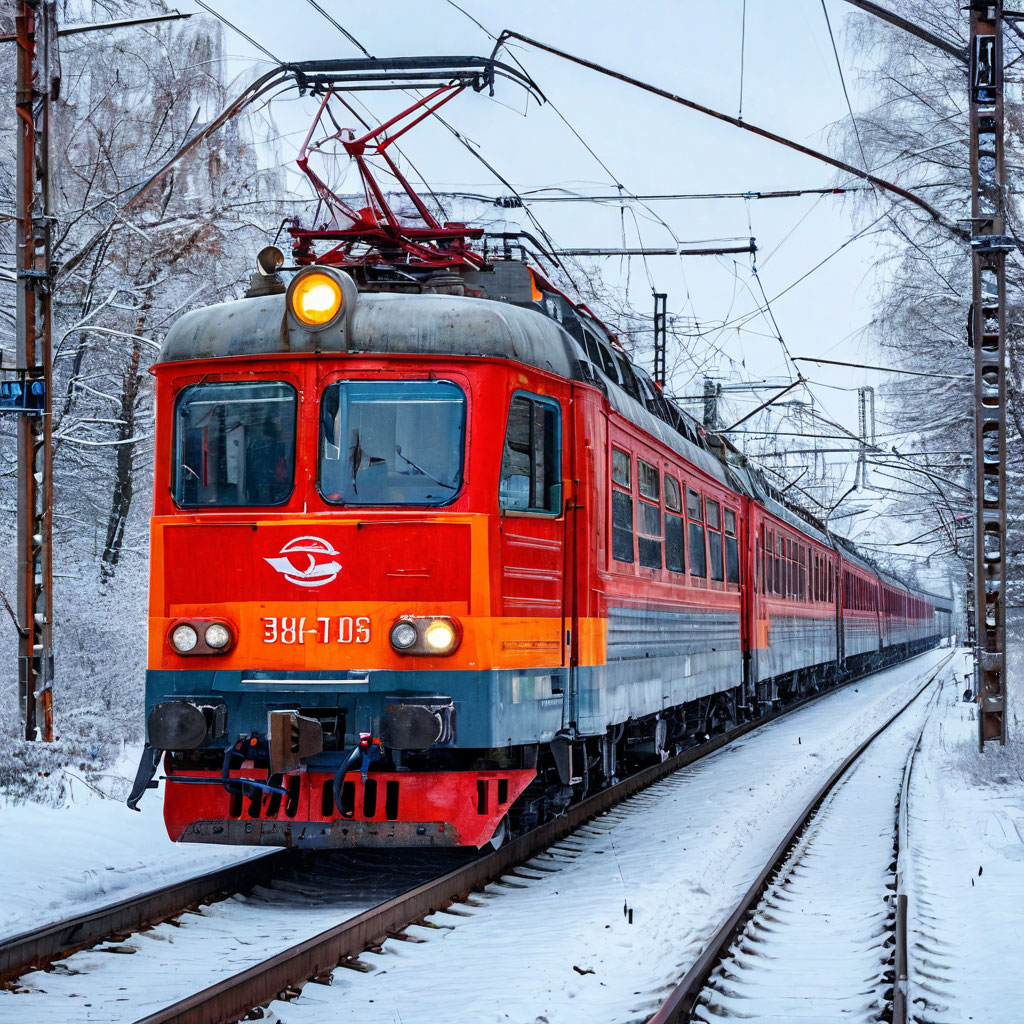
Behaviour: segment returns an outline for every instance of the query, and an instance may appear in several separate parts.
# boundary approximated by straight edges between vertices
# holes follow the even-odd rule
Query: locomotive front
[[[147,745],[130,803],[133,807],[163,764],[165,823],[172,840],[324,848],[351,845],[482,845],[503,831],[508,810],[536,775],[538,743],[550,742],[563,724],[563,491],[558,373],[532,370],[498,357],[536,331],[558,332],[546,317],[504,303],[449,295],[359,293],[345,273],[314,266],[295,275],[286,294],[266,294],[189,313],[170,330],[157,367],[156,483],[152,524]],[[517,607],[502,599],[499,507],[521,515],[528,584]]]

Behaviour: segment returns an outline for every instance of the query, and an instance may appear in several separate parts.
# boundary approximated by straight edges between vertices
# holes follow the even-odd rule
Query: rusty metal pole
[[[1017,246],[1005,233],[1004,213],[1003,94],[1003,0],[972,0],[970,7],[970,150],[972,189],[972,262],[973,296],[971,334],[975,360],[975,446],[976,516],[974,563],[974,597],[976,628],[976,669],[979,705],[979,749],[989,741],[1006,742],[1006,667],[1005,644],[1006,608],[1006,277],[1006,253]]]
[[[49,145],[50,111],[56,79],[56,17],[54,0],[21,0],[16,16],[17,73],[16,88],[17,137],[16,232],[17,316],[16,367],[28,408],[17,415],[17,538],[19,657],[19,695],[27,740],[53,741],[52,700],[53,666],[52,641],[52,603],[51,282],[51,213],[49,183]]]

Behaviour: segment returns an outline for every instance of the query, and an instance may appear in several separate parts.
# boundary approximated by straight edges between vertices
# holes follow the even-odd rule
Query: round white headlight
[[[198,635],[195,629],[191,625],[185,624],[180,624],[173,631],[171,635],[171,642],[175,649],[183,654],[192,651],[196,646],[198,642]]]
[[[206,628],[204,636],[205,642],[208,646],[214,649],[221,649],[227,647],[232,638],[229,630],[223,623],[212,623]]]
[[[390,641],[392,646],[397,650],[405,650],[411,647],[417,642],[418,636],[417,630],[411,623],[404,621],[400,621],[392,627],[390,634]]]
[[[452,648],[456,639],[455,630],[451,623],[444,620],[434,620],[428,627],[425,634],[425,640],[428,647],[433,651],[440,653],[446,652]]]

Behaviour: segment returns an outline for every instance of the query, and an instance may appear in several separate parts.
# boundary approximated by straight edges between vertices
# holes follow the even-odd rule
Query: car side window
[[[723,552],[721,525],[721,510],[718,501],[707,498],[705,502],[709,559],[710,578],[715,581],[722,581],[724,577]]]
[[[640,564],[646,567],[658,569],[662,569],[662,522],[660,502],[659,472],[656,467],[638,458],[637,463],[637,473],[639,497],[636,504],[637,514],[638,548]]]
[[[689,522],[689,554],[690,574],[695,577],[706,578],[707,574],[707,560],[703,519],[702,499],[701,494],[687,488],[687,507]]]
[[[727,583],[736,584],[740,583],[740,570],[737,528],[737,516],[734,510],[727,508],[723,510],[724,516],[726,579]]]
[[[664,478],[665,506],[664,528],[665,540],[665,567],[672,572],[683,573],[685,569],[684,551],[685,547],[685,534],[680,484],[673,476],[666,474]]]
[[[611,502],[612,524],[612,556],[614,560],[626,563],[633,563],[635,559],[633,508],[631,477],[631,455],[613,447],[612,452],[612,477]]]

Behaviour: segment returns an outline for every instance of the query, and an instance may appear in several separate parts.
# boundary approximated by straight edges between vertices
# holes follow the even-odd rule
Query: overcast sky
[[[745,120],[816,148],[838,153],[835,125],[848,114],[821,0],[747,0],[742,80],[743,0],[638,0],[626,5],[605,0],[519,0],[515,3],[457,1],[493,34],[509,27],[733,115]],[[696,193],[795,189],[840,184],[832,169],[810,158],[532,49],[516,47],[515,54],[552,103],[538,106],[512,83],[499,82],[496,95],[465,93],[446,108],[446,116],[516,188],[599,189],[620,184],[634,193]],[[848,242],[869,220],[853,195],[763,200],[732,199],[662,202],[624,214],[618,204],[543,204],[532,208],[558,246],[655,246],[755,236],[758,273],[791,355],[879,362],[860,333],[871,317],[878,239]],[[628,283],[635,306],[648,310],[652,287],[667,293],[670,313],[696,321],[706,332],[695,346],[709,372],[725,380],[787,379],[790,375],[775,329],[764,314],[720,331],[715,326],[740,319],[763,304],[749,257],[672,257],[603,261],[601,274],[613,286]],[[388,4],[319,1],[373,55],[488,54],[493,43],[481,29],[446,0],[392,0]],[[209,0],[216,9],[282,61],[361,55],[305,0]],[[403,140],[405,152],[435,188],[505,191],[442,127],[429,121]],[[884,380],[875,373],[802,364],[821,409],[856,430],[856,386]],[[865,57],[853,51],[846,32],[850,19],[866,17],[839,0],[827,0],[853,107],[867,100],[858,76]],[[273,105],[283,158],[290,159],[310,121],[312,102],[295,99]],[[269,60],[245,40],[228,29],[227,46],[240,83]],[[403,94],[387,93],[364,97],[382,121],[402,107]],[[681,373],[676,388],[693,395],[702,382]],[[558,114],[567,119],[608,170],[577,140]],[[309,192],[296,175],[289,180],[300,196]],[[182,0],[180,10],[199,9],[189,0]],[[740,399],[731,412],[752,408]]]

